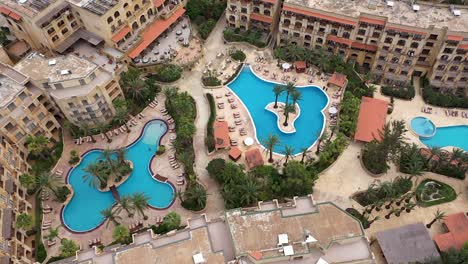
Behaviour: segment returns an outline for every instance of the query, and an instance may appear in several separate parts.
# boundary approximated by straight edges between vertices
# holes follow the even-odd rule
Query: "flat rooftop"
[[[288,245],[292,246],[293,255],[311,254],[319,257],[323,254],[320,249],[332,249],[335,241],[342,245],[354,245],[347,249],[343,248],[334,252],[341,255],[329,256],[329,260],[341,262],[371,258],[370,250],[365,242],[364,233],[359,222],[332,203],[325,203],[315,204],[310,196],[295,199],[295,204],[287,206],[275,206],[273,202],[266,206],[260,205],[260,208],[237,209],[226,212],[226,222],[232,237],[236,255],[249,255],[254,258],[259,259],[282,257],[286,254],[286,250],[282,250],[279,244],[280,236],[286,236],[287,243],[283,242],[283,249]],[[307,238],[311,239],[306,242]]]
[[[7,65],[0,63],[0,107],[4,107],[15,98],[17,94],[25,88],[24,84],[27,83],[28,79],[26,76],[18,72]]]
[[[380,16],[387,17],[390,23],[398,24],[422,28],[428,28],[431,24],[438,28],[448,27],[450,31],[468,32],[468,9],[461,9],[461,16],[454,16],[448,7],[439,7],[420,1],[416,2],[419,6],[419,11],[415,13],[409,1],[393,1],[393,7],[388,7],[386,1],[380,0],[355,0],[351,1],[331,0],[285,0],[284,3],[316,9],[346,16],[356,18],[363,13]]]
[[[87,10],[100,16],[104,14],[108,11],[118,3],[118,0],[67,0],[71,3],[82,8]]]
[[[14,68],[34,80],[46,80],[50,83],[62,82],[69,80],[83,78],[95,71],[98,66],[90,61],[71,54],[69,55],[52,58],[47,58],[39,53],[33,52],[16,64]]]
[[[30,18],[33,18],[38,14],[45,9],[50,5],[56,2],[58,0],[23,0],[23,3],[18,2],[20,1],[14,0],[0,0],[0,3],[10,8],[15,12],[17,12]]]

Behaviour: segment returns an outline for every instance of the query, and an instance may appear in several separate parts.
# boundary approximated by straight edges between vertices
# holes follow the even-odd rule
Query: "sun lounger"
[[[49,247],[55,245],[56,244],[56,240],[55,239],[53,240],[48,240],[47,244]]]

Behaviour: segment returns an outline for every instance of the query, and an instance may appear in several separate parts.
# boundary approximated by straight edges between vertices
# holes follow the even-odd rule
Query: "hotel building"
[[[290,204],[279,204],[275,201],[271,202],[260,202],[258,207],[231,210],[226,212],[224,217],[211,220],[207,219],[205,215],[188,220],[186,228],[168,233],[164,235],[154,235],[151,230],[133,235],[133,243],[126,246],[113,246],[105,248],[101,251],[94,248],[80,252],[74,257],[56,262],[61,264],[82,263],[120,264],[133,263],[165,263],[170,264],[189,263],[230,264],[285,263],[292,261],[297,264],[314,263],[349,263],[360,264],[375,263],[366,238],[360,222],[332,203],[315,203],[310,195],[294,199]]]
[[[18,229],[14,225],[16,216],[24,212],[31,212],[32,205],[26,199],[26,190],[19,184],[19,176],[29,171],[30,167],[27,162],[27,149],[24,145],[27,135],[43,135],[55,141],[59,139],[59,124],[53,115],[49,111],[47,107],[51,107],[42,91],[33,85],[25,75],[4,64],[0,64],[0,183],[0,221],[2,234],[0,240],[0,262],[5,263],[33,263],[31,259],[33,250],[32,239],[27,236],[24,230]]]
[[[114,115],[116,110],[112,102],[118,98],[123,98],[123,94],[118,81],[119,75],[112,69],[119,69],[117,65],[105,65],[107,69],[96,64],[84,58],[81,58],[73,54],[53,58],[49,59],[38,53],[32,53],[15,65],[15,69],[31,78],[31,82],[37,86],[42,88],[48,96],[55,104],[62,114],[72,123],[76,125],[80,125],[84,122],[91,126],[103,122],[108,122]]]
[[[313,49],[319,49],[342,56],[346,60],[353,60],[360,65],[370,69],[375,76],[382,80],[384,84],[404,84],[410,82],[412,76],[427,76],[432,85],[468,94],[468,20],[467,9],[459,9],[455,6],[437,5],[420,1],[412,6],[409,2],[396,1],[358,0],[351,1],[319,0],[304,1],[296,0],[285,0],[282,7],[277,31],[270,31],[276,35],[276,45],[280,46],[290,43]],[[229,26],[250,29],[242,20],[242,16],[248,18],[254,13],[252,8],[243,8],[244,13],[230,11],[230,5],[254,5],[252,1],[237,1],[231,0],[228,4],[227,17]]]
[[[127,0],[121,1],[97,0],[0,0],[0,12],[6,17],[12,31],[17,38],[25,41],[34,49],[46,54],[46,50],[52,53],[63,53],[79,40],[84,40],[95,46],[105,42],[107,46],[118,49],[132,59],[138,56],[185,13],[184,6],[187,0]]]

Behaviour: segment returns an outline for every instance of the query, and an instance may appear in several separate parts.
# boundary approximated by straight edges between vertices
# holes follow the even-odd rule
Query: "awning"
[[[364,22],[369,24],[378,25],[385,25],[386,21],[384,20],[375,19],[366,17],[360,17],[359,20],[360,22]]]
[[[356,131],[354,137],[355,140],[365,142],[370,142],[375,139],[379,141],[381,140],[381,136],[379,132],[382,130],[385,124],[387,115],[388,104],[386,101],[378,99],[366,97],[362,97],[360,107],[357,125]]]
[[[342,88],[346,86],[348,80],[347,79],[346,75],[335,72],[334,72],[332,76],[329,78],[328,83],[339,87]]]
[[[456,41],[462,41],[463,39],[463,37],[461,36],[452,35],[448,35],[447,40]]]
[[[355,26],[357,25],[357,22],[352,20],[335,17],[330,15],[326,15],[309,11],[296,8],[285,5],[283,8],[283,10],[292,12],[305,15],[308,16],[316,17],[317,18],[326,20],[343,24]]]
[[[392,30],[400,32],[404,32],[413,34],[422,35],[426,35],[426,33],[425,32],[417,31],[409,29],[396,27],[388,26],[385,28],[388,30]]]
[[[103,39],[95,34],[90,32],[83,29],[80,29],[76,31],[70,36],[62,43],[55,48],[56,52],[62,53],[70,47],[77,41],[80,39],[83,39],[93,45],[98,45],[101,41],[102,43]]]
[[[352,42],[351,47],[353,48],[360,49],[368,51],[376,52],[378,48],[377,46],[366,44],[358,42]]]
[[[148,26],[146,31],[142,34],[142,41],[130,52],[128,56],[133,59],[140,55],[143,50],[144,50],[155,40],[171,25],[186,12],[184,8],[180,8],[174,12],[172,16],[165,20],[164,19],[156,20],[150,25]]]
[[[328,35],[327,38],[327,40],[350,46],[351,46],[351,45],[353,41],[349,39],[342,38],[332,35]]]
[[[273,20],[271,17],[266,16],[254,13],[253,12],[250,16],[251,19],[267,23],[271,24]]]
[[[129,26],[125,26],[111,38],[112,41],[116,43],[123,39],[131,30]]]
[[[298,61],[294,62],[294,64],[296,69],[305,69],[306,67],[306,62],[304,61]]]
[[[157,8],[163,5],[164,1],[165,0],[154,0],[153,4],[155,5],[153,6]]]
[[[215,148],[218,149],[222,149],[226,148],[230,146],[230,138],[229,134],[228,123],[225,121],[216,121],[213,125],[215,144]]]
[[[468,50],[468,44],[461,44],[461,46],[460,44],[458,48],[466,50]]]
[[[21,15],[18,14],[8,8],[4,7],[0,7],[0,13],[4,14],[4,15],[8,16],[16,21],[22,20],[21,19]]]
[[[3,209],[2,226],[2,235],[4,239],[10,239],[12,236],[12,209],[10,208],[5,208],[7,209]]]

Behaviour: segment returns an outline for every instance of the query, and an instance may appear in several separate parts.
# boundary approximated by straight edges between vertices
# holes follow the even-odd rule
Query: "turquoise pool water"
[[[457,126],[438,127],[434,136],[430,138],[426,138],[420,137],[421,142],[429,147],[444,147],[451,146],[463,149],[464,151],[468,151],[468,125],[461,125]]]
[[[436,131],[436,127],[435,126],[431,120],[425,117],[416,117],[411,120],[411,127],[414,132],[419,136],[424,137],[429,137],[433,136]]]
[[[169,206],[174,198],[174,189],[170,184],[157,181],[153,179],[149,170],[149,164],[153,155],[157,149],[161,136],[166,132],[167,128],[166,124],[162,121],[158,120],[153,120],[145,125],[142,135],[136,142],[127,147],[126,159],[133,161],[134,170],[127,180],[117,188],[120,195],[128,195],[138,192],[142,192],[150,197],[149,205],[158,208],[165,208]],[[104,220],[100,213],[101,210],[111,207],[116,202],[110,192],[102,192],[90,186],[87,182],[83,182],[82,178],[85,173],[84,170],[88,165],[102,159],[102,150],[93,150],[84,155],[79,165],[71,170],[69,175],[68,180],[74,191],[74,195],[70,201],[65,207],[62,214],[64,224],[71,230],[77,232],[84,232],[92,229],[100,225]]]
[[[276,134],[280,139],[280,145],[274,148],[274,152],[281,154],[285,145],[293,146],[295,154],[299,154],[302,148],[308,148],[312,147],[322,132],[325,124],[325,117],[322,111],[327,105],[329,100],[327,95],[318,86],[311,86],[297,87],[302,94],[303,98],[299,103],[301,113],[299,117],[295,122],[296,133],[288,134],[281,132],[277,125],[277,116],[273,113],[265,109],[266,105],[275,101],[275,96],[272,90],[276,83],[266,81],[259,78],[251,71],[250,67],[245,67],[237,78],[231,83],[228,86],[242,101],[250,113],[255,127],[257,140],[261,143],[262,139],[266,139],[269,134]],[[287,93],[283,93],[278,100],[280,102],[285,102]]]

